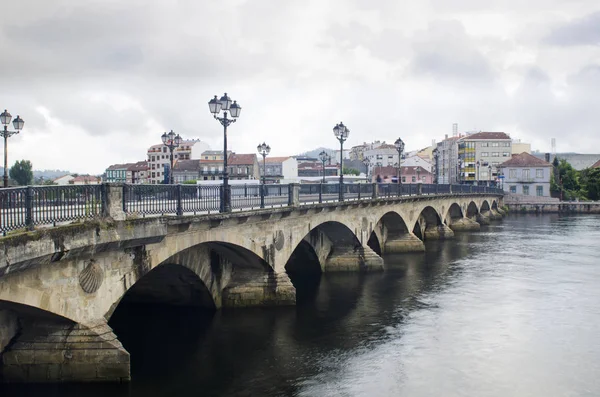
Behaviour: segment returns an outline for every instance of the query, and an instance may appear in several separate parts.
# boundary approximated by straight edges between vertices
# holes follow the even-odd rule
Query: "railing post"
[[[417,184],[417,195],[422,195],[422,184]]]
[[[319,183],[319,203],[322,203],[323,185],[323,183]]]
[[[244,184],[244,197],[247,197],[247,184]]]
[[[469,188],[469,193],[472,193],[473,191],[473,185],[470,185]]]
[[[25,203],[26,210],[25,219],[26,226],[28,230],[32,230],[34,229],[33,218],[33,189],[31,186],[27,186],[26,190]]]
[[[290,188],[289,200],[288,205],[292,207],[299,207],[300,203],[300,184],[296,183],[291,183],[293,184],[289,184]]]
[[[104,195],[102,211],[102,218],[110,218],[116,221],[126,220],[126,214],[125,209],[127,208],[126,201],[127,197],[124,193],[126,185],[121,183],[104,183]]]
[[[454,185],[450,184],[449,187],[449,193],[452,194],[453,192],[452,186]]]
[[[362,184],[360,183],[357,185],[358,189],[358,201],[360,201],[361,197],[361,190]]]
[[[182,185],[177,183],[176,188],[176,214],[177,216],[181,216],[183,215],[182,198]]]
[[[264,184],[260,184],[259,186],[260,198],[260,208],[264,208],[264,201],[265,197],[264,190],[265,185]]]
[[[379,191],[378,193],[379,188],[379,184],[377,183],[372,183],[373,188],[372,193],[372,199],[377,199],[379,195]]]

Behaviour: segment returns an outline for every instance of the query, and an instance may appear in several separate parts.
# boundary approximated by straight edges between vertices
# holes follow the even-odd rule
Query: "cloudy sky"
[[[25,130],[9,141],[9,163],[21,158],[32,160],[35,169],[67,169],[78,172],[101,173],[109,164],[144,160],[147,146],[158,143],[163,132],[172,129],[186,138],[201,138],[214,149],[222,149],[222,128],[209,114],[207,103],[212,96],[226,92],[242,106],[241,118],[230,128],[229,143],[234,152],[253,152],[262,140],[270,144],[274,155],[293,154],[320,146],[338,147],[331,128],[341,120],[351,128],[348,146],[377,139],[391,141],[401,136],[410,150],[426,146],[452,132],[452,123],[459,123],[459,130],[503,131],[532,144],[533,148],[549,152],[551,137],[557,138],[557,151],[600,152],[600,2],[596,0],[232,0],[210,1],[8,0],[2,2],[0,82],[0,106],[25,119]]]

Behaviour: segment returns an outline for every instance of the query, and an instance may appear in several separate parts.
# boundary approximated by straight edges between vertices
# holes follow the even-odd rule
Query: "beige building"
[[[531,154],[531,144],[522,142],[521,141],[520,139],[513,139],[512,144],[512,154],[517,154],[526,153]]]
[[[147,152],[148,172],[148,183],[153,184],[161,184],[165,179],[165,174],[170,166],[170,152],[167,146],[163,144],[158,144],[150,147]],[[180,160],[200,159],[203,153],[210,148],[207,144],[198,139],[185,140],[173,151],[174,163]]]

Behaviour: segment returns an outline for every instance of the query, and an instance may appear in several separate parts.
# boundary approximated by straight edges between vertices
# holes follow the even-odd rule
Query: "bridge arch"
[[[485,212],[490,211],[490,205],[488,201],[487,200],[483,200],[481,205],[480,210],[481,213]]]
[[[492,203],[491,207],[493,211],[494,210],[498,210],[498,204],[497,200],[493,200]]]
[[[446,225],[451,225],[464,217],[463,211],[459,204],[455,203],[452,203],[448,209],[444,218],[444,223],[448,224]]]
[[[379,255],[388,252],[394,252],[398,251],[398,241],[410,238],[410,232],[406,222],[402,216],[397,211],[390,211],[383,214],[377,222],[370,235],[367,243],[370,248]]]
[[[479,212],[479,211],[478,207],[474,201],[470,201],[468,205],[466,211],[466,216],[471,219],[475,218]]]
[[[432,206],[426,206],[421,212],[418,217],[415,223],[413,228],[413,232],[416,236],[422,240],[425,240],[427,231],[434,229],[443,224],[440,215]]]

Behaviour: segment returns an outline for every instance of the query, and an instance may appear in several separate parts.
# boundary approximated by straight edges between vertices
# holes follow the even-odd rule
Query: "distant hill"
[[[33,173],[34,179],[38,179],[38,178],[42,177],[46,180],[52,180],[64,175],[71,174],[71,172],[69,171],[57,170],[34,170]],[[4,171],[4,167],[0,167],[0,175],[2,175]]]
[[[335,152],[335,149],[320,147],[316,149],[315,149],[302,153],[299,154],[299,156],[305,156],[309,157],[318,158],[319,155],[323,150],[331,156],[334,156]]]

